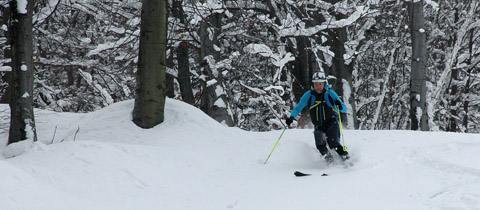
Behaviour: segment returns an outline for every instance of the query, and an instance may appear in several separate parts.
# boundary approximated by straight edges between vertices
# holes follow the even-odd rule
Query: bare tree
[[[200,24],[200,40],[201,44],[200,53],[200,62],[203,69],[203,73],[208,80],[202,81],[201,80],[202,92],[200,107],[203,111],[211,117],[219,122],[222,122],[229,126],[233,126],[233,121],[228,112],[228,103],[226,99],[224,83],[222,72],[217,67],[217,63],[220,59],[220,52],[214,48],[220,46],[218,38],[222,24],[222,14],[218,13],[213,13]]]
[[[425,19],[423,9],[423,1],[415,1],[411,0],[408,4],[409,11],[412,47],[411,81],[410,92],[410,107],[411,129],[414,130],[418,130],[419,128],[423,131],[429,131],[426,103],[426,64],[427,60],[426,53],[426,36],[424,26]]]
[[[353,87],[352,75],[353,71],[353,62],[348,65],[346,63],[344,56],[346,53],[345,44],[348,40],[347,33],[347,27],[332,29],[331,32],[332,43],[331,45],[335,54],[332,63],[333,63],[332,68],[333,75],[338,79],[333,83],[333,88],[342,98],[344,102],[349,108],[348,113],[349,114],[341,117],[348,120],[343,121],[348,124],[352,128],[358,129],[358,125],[356,113],[356,107],[354,94]],[[343,15],[336,15],[338,19],[345,18]]]
[[[133,122],[140,127],[145,128],[151,128],[163,122],[164,120],[164,112],[166,88],[166,47],[167,27],[166,0],[144,0],[142,7],[140,41],[138,68],[136,76],[136,87],[135,104],[133,112]]]
[[[191,74],[190,72],[189,55],[189,43],[186,41],[182,41],[176,49],[176,57],[178,65],[178,77],[177,79],[179,83],[181,94],[183,101],[193,105],[195,102],[193,94],[191,82],[190,78]],[[174,0],[172,3],[172,14],[174,17],[179,19],[181,24],[186,26],[185,13],[182,6],[183,0]]]
[[[13,0],[9,2],[11,15],[9,28],[11,41],[10,39],[12,54],[12,73],[10,79],[10,94],[9,103],[11,111],[11,116],[9,136],[9,144],[29,139],[37,141],[33,107],[33,50],[32,27],[33,0],[23,1]]]

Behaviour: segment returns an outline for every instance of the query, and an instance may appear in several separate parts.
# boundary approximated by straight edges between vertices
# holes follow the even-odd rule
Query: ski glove
[[[292,124],[294,119],[291,115],[290,117],[286,119],[286,122],[287,126],[290,126],[291,122]]]
[[[335,105],[339,106],[337,107],[342,107],[341,101],[340,100],[336,100],[335,103]]]

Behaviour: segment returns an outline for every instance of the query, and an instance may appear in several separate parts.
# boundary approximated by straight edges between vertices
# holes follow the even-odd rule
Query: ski
[[[310,176],[313,174],[304,173],[299,171],[295,171],[294,174],[296,177]],[[328,176],[328,174],[324,173],[320,176]]]
[[[294,174],[296,177],[309,176],[312,174],[303,173],[299,171],[295,171]]]

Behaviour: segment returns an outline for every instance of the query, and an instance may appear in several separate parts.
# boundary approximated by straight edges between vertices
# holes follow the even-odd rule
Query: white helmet
[[[322,72],[315,72],[312,77],[312,81],[313,83],[322,82],[326,82],[327,80],[325,74]]]

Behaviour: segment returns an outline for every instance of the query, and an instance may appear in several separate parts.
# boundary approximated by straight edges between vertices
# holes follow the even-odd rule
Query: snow
[[[261,95],[265,95],[266,93],[265,91],[258,88],[252,87],[249,86],[244,84],[244,83],[240,81],[239,83],[246,88],[249,89],[249,90]]]
[[[20,68],[22,71],[27,71],[28,69],[26,65],[24,64],[22,64]]]
[[[252,54],[258,54],[264,57],[271,58],[273,59],[272,64],[278,67],[274,77],[274,82],[275,82],[280,79],[281,73],[282,70],[286,63],[290,62],[295,60],[295,58],[291,53],[287,52],[283,52],[283,51],[279,49],[280,53],[274,53],[267,45],[263,44],[250,44],[245,47],[242,49],[246,52]]]
[[[3,149],[3,153],[0,149],[0,154],[3,154],[4,157],[7,158],[15,157],[21,155],[26,152],[30,150],[36,148],[32,148],[33,144],[33,139],[34,135],[33,133],[33,129],[31,126],[32,119],[25,119],[25,123],[26,127],[25,126],[26,138],[28,139],[10,144]],[[9,138],[8,137],[4,137],[5,141]],[[3,107],[1,110],[5,110]]]
[[[421,28],[419,30],[420,33],[425,33],[425,29]]]
[[[95,82],[94,81],[92,76],[90,73],[83,71],[80,69],[78,69],[78,72],[87,83],[88,84],[94,88],[97,92],[99,92],[104,100],[105,105],[113,104],[114,100],[113,99],[106,89],[102,87],[102,86]]]
[[[325,43],[329,40],[328,39],[327,37],[322,35],[321,38],[322,42],[321,40],[321,43]]]
[[[3,23],[0,27],[0,29],[4,31],[8,31],[8,27],[4,24]]]
[[[129,20],[128,22],[127,20],[127,25],[130,26],[134,26],[134,27],[139,25],[141,23],[141,19],[138,17],[134,17],[134,18]]]
[[[214,105],[220,108],[226,108],[226,105],[222,98],[219,97],[214,103]]]
[[[34,16],[34,22],[43,22],[47,19],[49,15],[53,13],[56,7],[60,2],[60,0],[48,0],[48,2],[40,11],[35,13]]]
[[[12,71],[12,68],[9,66],[0,66],[0,72],[7,71]]]
[[[438,10],[439,8],[438,2],[437,4],[435,1],[431,0],[425,0],[425,2],[426,4],[431,6],[434,10]]]
[[[3,153],[3,155],[5,158],[9,158],[17,156],[22,154],[31,149],[31,148],[33,144],[33,140],[29,139],[27,140],[14,143],[11,144],[6,147]],[[1,207],[1,203],[0,205]]]
[[[120,27],[110,27],[109,30],[110,31],[114,32],[118,34],[124,34],[126,30],[124,29],[126,28]]]
[[[224,95],[225,95],[225,92],[223,88],[221,87],[223,86],[217,85],[215,88],[215,92],[217,97]]]
[[[343,101],[347,108],[347,129],[354,129],[354,125],[353,108],[350,103],[350,98],[352,91],[352,90],[347,80],[343,79],[342,78],[343,97],[344,100]]]
[[[89,56],[96,55],[105,50],[111,49],[115,47],[116,45],[116,43],[114,42],[109,42],[101,44],[100,44],[94,49],[89,51],[86,56],[88,57]]]
[[[26,14],[27,12],[27,4],[28,4],[27,0],[17,0],[17,12],[21,14]]]
[[[189,24],[193,25],[197,25],[202,19],[202,17],[198,15],[193,15],[191,20],[190,20]]]
[[[221,52],[222,51],[221,48],[214,44],[213,43],[214,50],[218,52]]]
[[[30,96],[28,92],[25,92],[22,97],[23,98],[28,98]]]
[[[91,43],[91,39],[86,37],[84,38],[82,38],[81,41],[82,42],[86,44],[87,44]]]
[[[244,51],[251,54],[257,54],[257,53],[261,55],[261,56],[268,57],[272,57],[273,53],[273,51],[267,45],[263,44],[250,44],[244,47]]]
[[[358,6],[354,12],[348,17],[344,19],[337,20],[331,19],[326,21],[323,24],[312,27],[305,28],[305,24],[300,20],[296,19],[289,14],[287,14],[286,20],[282,20],[282,27],[280,27],[279,33],[281,37],[294,36],[301,36],[299,35],[308,36],[312,36],[317,33],[321,31],[326,29],[339,28],[345,27],[350,25],[356,21],[361,17],[368,13],[369,8],[362,6]]]
[[[277,86],[271,85],[269,86],[264,89],[265,91],[269,91],[273,89],[275,89],[280,91],[282,92],[278,95],[283,96],[285,92],[285,91],[283,87],[281,86]]]
[[[215,29],[214,31],[214,29],[209,27],[210,28],[207,28],[208,35],[208,39],[210,40],[214,40]]]
[[[22,155],[0,160],[0,209],[49,210],[102,210],[196,209],[200,210],[221,209],[316,209],[320,206],[325,209],[387,209],[391,210],[420,209],[480,209],[480,187],[480,157],[480,134],[470,134],[408,131],[385,131],[345,130],[344,134],[354,166],[346,169],[341,166],[326,166],[315,147],[311,129],[287,129],[267,164],[263,164],[282,131],[260,132],[249,132],[221,125],[194,107],[179,101],[167,99],[165,109],[165,122],[151,129],[140,129],[131,122],[131,113],[134,104],[133,100],[116,103],[96,112],[77,114],[35,110],[39,140]],[[4,156],[7,133],[3,132],[0,136],[0,151]],[[315,174],[309,177],[295,178],[292,173],[296,170]],[[57,125],[54,143],[50,144]],[[78,127],[79,131],[75,141],[73,137]],[[8,109],[8,105],[0,105],[0,109]],[[323,178],[322,173],[330,174]]]
[[[277,76],[273,77],[276,79],[274,80],[278,80],[280,76],[280,73],[285,65],[286,64],[291,61],[294,61],[295,59],[295,58],[292,54],[288,52],[289,53],[285,53],[283,56],[276,54],[273,55],[274,61],[273,60],[272,64],[278,67],[278,70],[275,75]]]
[[[207,87],[211,86],[217,83],[217,80],[216,79],[212,79],[206,82]]]
[[[416,114],[415,112],[417,120],[420,122],[422,118],[423,112],[421,108],[422,107],[416,107]],[[419,124],[420,126],[420,123]]]

